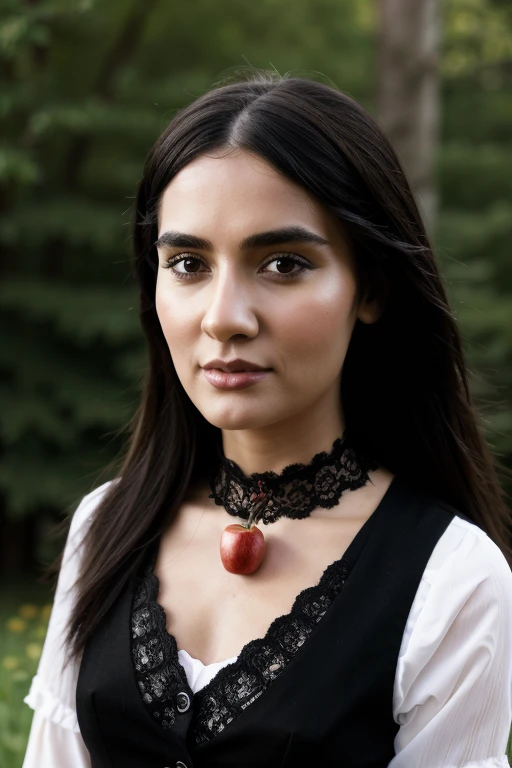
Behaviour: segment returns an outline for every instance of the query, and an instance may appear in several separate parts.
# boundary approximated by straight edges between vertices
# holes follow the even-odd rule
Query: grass
[[[49,587],[25,581],[4,583],[0,583],[0,768],[21,768],[24,756],[33,715],[33,710],[22,701],[28,692],[32,678],[36,673],[43,644],[47,629],[53,595]]]

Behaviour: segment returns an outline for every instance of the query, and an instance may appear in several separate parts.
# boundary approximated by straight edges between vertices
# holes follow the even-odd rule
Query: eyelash
[[[265,267],[277,260],[284,259],[291,261],[301,268],[297,271],[283,274],[277,272],[273,274],[279,275],[279,279],[287,279],[296,278],[302,276],[306,270],[312,269],[308,262],[293,254],[284,253],[276,256],[265,264]],[[193,254],[182,254],[182,255],[170,258],[161,266],[166,269],[170,269],[176,278],[182,280],[187,280],[193,278],[200,273],[193,273],[177,272],[173,267],[182,261],[190,259],[194,259],[202,263],[201,259]]]

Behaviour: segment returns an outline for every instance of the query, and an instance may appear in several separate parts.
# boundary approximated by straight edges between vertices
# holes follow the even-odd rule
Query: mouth
[[[254,384],[266,378],[272,369],[262,369],[231,372],[216,368],[203,368],[203,374],[206,380],[212,385],[217,388],[230,390],[241,389]]]
[[[239,358],[228,360],[230,361],[216,358],[209,361],[202,366],[203,370],[217,370],[226,373],[245,373],[257,371],[266,371],[271,370],[251,361]]]

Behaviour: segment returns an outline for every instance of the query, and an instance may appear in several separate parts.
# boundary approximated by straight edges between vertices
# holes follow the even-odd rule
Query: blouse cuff
[[[29,692],[23,701],[34,710],[40,712],[43,717],[56,724],[71,731],[80,732],[76,711],[65,705],[51,693],[44,686],[39,675],[35,675],[32,679],[31,686]],[[495,767],[490,764],[491,768]],[[501,764],[497,764],[501,768]]]

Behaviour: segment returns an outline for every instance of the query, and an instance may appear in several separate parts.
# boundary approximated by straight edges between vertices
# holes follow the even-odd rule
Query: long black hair
[[[179,170],[201,154],[225,148],[237,148],[255,153],[314,196],[341,222],[355,252],[359,284],[366,285],[380,273],[390,286],[385,310],[376,323],[356,322],[344,364],[340,391],[347,427],[359,447],[410,484],[453,505],[484,530],[512,564],[509,514],[497,473],[500,468],[485,439],[480,418],[471,397],[459,329],[448,304],[439,269],[407,181],[391,145],[374,120],[356,101],[333,87],[308,79],[258,71],[215,87],[178,111],[148,154],[134,204],[133,239],[136,277],[140,285],[140,316],[148,347],[149,365],[138,410],[129,425],[129,436],[115,465],[116,479],[110,484],[93,515],[82,546],[76,598],[66,637],[70,658],[78,656],[98,624],[140,564],[150,542],[159,536],[177,511],[192,484],[210,472],[222,432],[205,419],[186,394],[178,378],[155,310],[157,209],[163,191]]]

